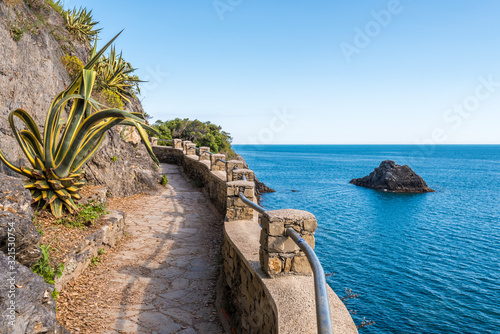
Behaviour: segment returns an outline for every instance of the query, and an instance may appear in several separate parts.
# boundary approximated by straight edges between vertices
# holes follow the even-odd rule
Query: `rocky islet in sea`
[[[397,165],[393,160],[385,160],[371,173],[366,177],[353,179],[349,182],[355,185],[383,191],[406,193],[420,193],[433,192],[434,190],[428,187],[425,181],[418,175],[407,165]]]

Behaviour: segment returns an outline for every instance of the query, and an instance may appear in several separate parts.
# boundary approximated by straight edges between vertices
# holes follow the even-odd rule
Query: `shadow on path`
[[[117,266],[113,273],[108,288],[113,290],[119,298],[113,300],[107,312],[112,333],[132,332],[137,333],[223,333],[215,308],[215,286],[219,268],[218,260],[222,235],[221,221],[202,192],[195,188],[184,178],[178,166],[162,164],[163,172],[168,176],[169,184],[155,195],[132,198],[124,203],[120,209],[126,212],[127,232],[134,237],[119,253],[114,254],[112,260]]]

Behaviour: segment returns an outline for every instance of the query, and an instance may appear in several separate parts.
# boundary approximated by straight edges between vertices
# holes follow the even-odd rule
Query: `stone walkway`
[[[121,247],[122,251],[113,254],[111,261],[117,265],[111,275],[107,288],[114,290],[119,297],[109,307],[105,316],[109,318],[111,333],[131,332],[136,333],[177,333],[181,334],[202,333],[223,333],[215,308],[215,287],[219,266],[218,262],[222,227],[220,218],[202,192],[192,186],[182,175],[178,166],[162,164],[163,173],[167,175],[169,182],[166,188],[155,195],[134,197],[112,205],[126,212],[127,232],[133,236],[131,242]]]

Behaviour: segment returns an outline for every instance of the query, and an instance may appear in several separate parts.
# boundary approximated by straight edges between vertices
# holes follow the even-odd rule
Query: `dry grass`
[[[23,4],[23,0],[3,0],[3,2],[5,2],[7,6],[11,7],[15,6],[19,6]]]
[[[112,259],[113,254],[120,251],[124,245],[130,242],[133,237],[127,236],[120,240],[116,246],[105,253],[99,256],[99,264],[94,266],[90,266],[74,281],[67,284],[56,300],[57,310],[56,317],[58,322],[72,333],[103,333],[109,331],[109,319],[106,314],[106,310],[122,298],[121,293],[108,288],[110,280],[114,278],[114,271],[117,265]]]

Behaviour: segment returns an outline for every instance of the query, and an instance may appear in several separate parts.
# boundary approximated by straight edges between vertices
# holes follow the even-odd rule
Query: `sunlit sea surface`
[[[360,333],[500,333],[500,146],[441,146],[422,148],[416,146],[388,145],[345,146],[315,145],[265,145],[261,146],[235,145],[236,151],[241,154],[260,179],[277,192],[263,195],[262,205],[268,210],[292,208],[310,211],[317,217],[319,226],[316,235],[316,251],[328,275],[327,281],[340,298],[347,287],[361,296],[348,302],[348,308],[358,312],[352,316],[358,324],[365,318],[376,323],[363,329]],[[401,194],[382,192],[350,185],[350,179],[366,176],[385,159],[395,160],[397,164],[407,164],[437,192],[422,194]]]

